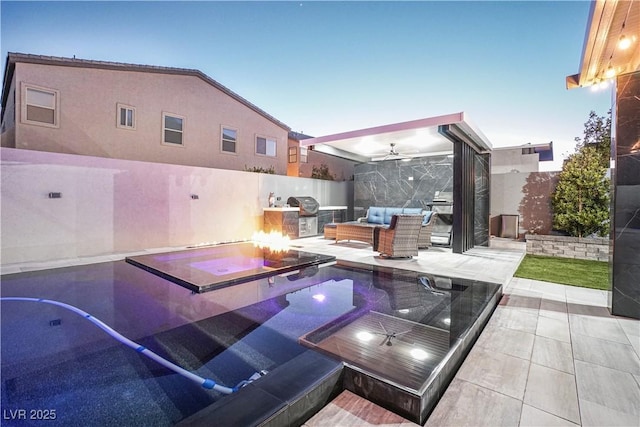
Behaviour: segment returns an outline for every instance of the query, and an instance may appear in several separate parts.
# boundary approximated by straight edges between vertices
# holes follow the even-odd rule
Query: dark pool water
[[[186,369],[231,387],[258,371],[269,371],[288,362],[345,325],[373,312],[432,328],[452,343],[468,329],[498,286],[391,269],[345,264],[317,267],[239,284],[199,295],[123,261],[113,262],[2,276],[1,297],[35,297],[59,301],[75,306],[101,320],[125,336]],[[3,301],[1,305],[2,425],[61,425],[65,426],[150,425],[157,426],[174,424],[225,397],[220,393],[205,389],[118,342],[81,316],[57,306],[31,302]],[[435,367],[439,360],[430,359]],[[299,339],[305,336],[305,346]],[[45,421],[31,418],[50,418]]]

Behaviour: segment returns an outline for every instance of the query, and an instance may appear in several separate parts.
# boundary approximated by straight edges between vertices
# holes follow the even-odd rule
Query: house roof
[[[313,138],[312,136],[304,134],[304,133],[293,131],[289,131],[288,136],[288,138],[293,140],[300,141],[306,139]]]
[[[301,140],[300,146],[313,146],[314,150],[360,162],[366,162],[380,160],[406,159],[416,157],[450,154],[453,152],[453,140],[462,140],[473,147],[479,152],[491,152],[492,145],[485,135],[470,121],[464,112],[427,118],[410,121],[379,126]]]
[[[631,73],[640,70],[640,0],[597,0],[592,2],[588,21],[580,66],[580,72],[566,77],[566,89],[589,86],[602,82],[621,74]],[[621,39],[625,39],[632,44],[625,48],[621,48]]]
[[[523,150],[523,154],[527,151],[531,151],[539,155],[539,161],[553,161],[553,140],[548,143],[544,143],[534,144],[529,143],[517,146],[513,146],[494,148],[494,152],[495,151]]]
[[[81,59],[28,54],[9,52],[7,56],[3,83],[2,102],[2,110],[4,114],[10,83],[12,79],[16,63],[24,63],[71,67],[105,69],[110,70],[180,75],[197,77],[236,100],[240,102],[252,110],[284,129],[290,132],[290,128],[285,124],[239,95],[200,71],[195,69],[191,69],[145,65]]]

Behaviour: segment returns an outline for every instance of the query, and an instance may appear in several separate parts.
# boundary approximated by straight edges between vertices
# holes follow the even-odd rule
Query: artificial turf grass
[[[609,285],[609,268],[607,262],[543,256],[526,255],[516,272],[514,277],[524,278],[594,289],[607,290]]]

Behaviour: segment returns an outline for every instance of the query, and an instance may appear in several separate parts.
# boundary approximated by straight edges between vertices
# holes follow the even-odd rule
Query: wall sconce
[[[191,194],[191,199],[196,200],[200,199],[198,198],[200,197],[196,194]]]
[[[62,196],[61,192],[52,192],[48,193],[48,198],[53,199],[57,199],[62,197]]]

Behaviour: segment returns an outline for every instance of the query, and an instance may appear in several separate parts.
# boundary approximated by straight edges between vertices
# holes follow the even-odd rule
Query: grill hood
[[[318,212],[319,207],[319,203],[312,197],[308,196],[293,196],[288,198],[287,203],[292,207],[299,207],[299,216],[316,216]]]

